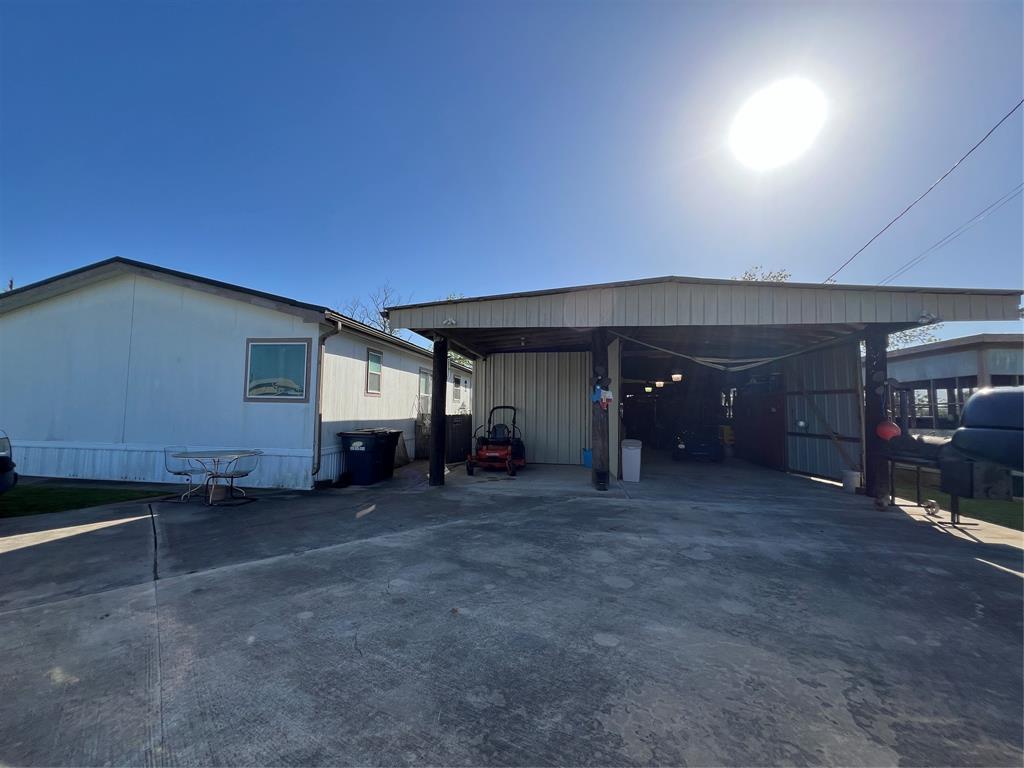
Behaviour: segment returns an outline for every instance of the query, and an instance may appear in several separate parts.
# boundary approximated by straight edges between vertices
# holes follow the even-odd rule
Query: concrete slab
[[[728,464],[677,466],[662,479],[606,494],[589,491],[579,468],[533,468],[510,480],[453,479],[442,489],[411,485],[267,496],[258,503],[230,509],[153,505],[159,579],[153,581],[151,545],[119,550],[139,570],[135,586],[105,586],[125,581],[128,563],[98,565],[92,582],[74,594],[26,595],[26,584],[73,555],[76,536],[12,552],[36,551],[21,584],[20,607],[0,615],[0,763],[43,765],[156,764],[200,765],[329,764],[960,764],[1019,765],[1022,758],[1022,553],[1012,542],[988,543],[951,536],[898,510],[878,514],[868,501],[807,480]]]

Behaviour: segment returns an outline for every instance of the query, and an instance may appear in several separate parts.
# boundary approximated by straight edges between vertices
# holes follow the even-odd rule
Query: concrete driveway
[[[414,479],[381,488],[274,495],[235,509],[136,504],[0,522],[0,764],[69,765],[139,764],[212,765],[400,764],[577,765],[713,764],[1020,765],[1022,758],[1022,559],[1019,537],[978,526],[958,535],[899,511],[875,512],[868,501],[815,482],[735,464],[655,467],[641,485],[598,495],[577,468],[531,468],[516,478],[454,474],[445,489],[428,489]]]

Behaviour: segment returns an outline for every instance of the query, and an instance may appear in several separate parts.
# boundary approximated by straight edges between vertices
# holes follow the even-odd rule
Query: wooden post
[[[607,490],[609,481],[609,414],[607,409],[602,409],[600,401],[591,401],[592,429],[592,482],[597,490]],[[593,393],[595,385],[605,388],[609,386],[608,371],[608,343],[602,328],[593,331],[591,348],[593,372],[590,382],[589,398]]]
[[[872,331],[865,337],[865,367],[864,386],[865,402],[864,409],[865,447],[865,493],[877,500],[883,498],[889,484],[887,476],[889,465],[885,456],[883,440],[877,435],[876,428],[886,417],[885,396],[887,373],[887,349],[888,337],[885,332]]]
[[[430,429],[429,486],[444,486],[445,459],[446,455],[446,405],[449,340],[445,337],[439,337],[434,340],[433,350]]]

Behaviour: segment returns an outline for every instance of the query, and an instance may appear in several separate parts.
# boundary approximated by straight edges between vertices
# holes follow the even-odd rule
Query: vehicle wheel
[[[474,468],[471,461],[467,460],[466,463],[466,472],[468,476],[473,476],[474,472]]]
[[[513,462],[510,460],[507,464],[507,472],[509,476],[516,476],[516,468]]]

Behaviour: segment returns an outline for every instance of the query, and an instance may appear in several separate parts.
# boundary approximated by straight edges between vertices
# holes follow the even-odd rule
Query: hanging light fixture
[[[658,388],[663,388],[665,384],[665,382],[661,380],[657,380],[659,381],[655,381],[655,386]]]
[[[671,374],[671,379],[672,381],[677,383],[681,381],[683,377],[681,373],[675,372]]]
[[[644,388],[644,392],[646,393],[650,393],[653,391],[653,387],[649,385],[645,385]]]

